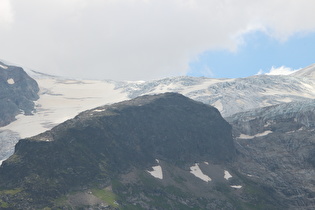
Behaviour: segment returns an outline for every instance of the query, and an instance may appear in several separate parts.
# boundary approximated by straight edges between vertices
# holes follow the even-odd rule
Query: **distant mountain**
[[[0,62],[0,90],[1,88],[0,97],[0,127],[8,124],[15,120],[15,116],[21,113],[28,115],[32,114],[34,110],[34,101],[39,98],[37,94],[39,90],[39,88],[35,80],[28,76],[24,70],[20,67],[12,66]]]
[[[182,77],[168,78],[160,80],[136,83],[126,82],[114,82],[116,89],[128,94],[129,97],[131,98],[145,94],[151,94],[165,92],[177,92],[198,101],[215,106],[225,118],[233,114],[257,108],[295,101],[302,101],[306,99],[315,99],[315,78],[308,76],[314,73],[315,71],[314,65],[304,69],[302,69],[292,75],[258,75],[246,78],[228,79],[199,78],[191,77]]]

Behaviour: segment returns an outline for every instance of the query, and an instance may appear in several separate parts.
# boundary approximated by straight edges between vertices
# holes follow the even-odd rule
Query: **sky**
[[[245,41],[244,44],[239,46],[237,52],[233,52],[226,50],[207,51],[199,55],[198,60],[191,62],[188,75],[193,76],[200,76],[224,78],[234,78],[245,77],[260,74],[289,74],[293,72],[309,65],[315,63],[315,33],[303,34],[298,34],[292,35],[289,39],[284,42],[279,41],[261,32],[253,32],[244,36]],[[234,71],[236,67],[239,71]]]
[[[0,0],[0,59],[34,70],[45,73],[67,77],[86,79],[141,80],[150,80],[173,76],[200,76],[220,78],[228,78],[245,77],[257,74],[267,73],[271,71],[285,73],[299,69],[315,63],[315,1],[309,0],[156,0],[30,0],[26,1],[14,0]]]

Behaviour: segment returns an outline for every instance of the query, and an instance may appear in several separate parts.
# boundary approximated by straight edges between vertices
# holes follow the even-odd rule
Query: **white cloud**
[[[315,27],[314,15],[315,1],[305,0],[205,0],[89,0],[38,0],[18,1],[0,0],[0,47],[0,58],[26,66],[47,73],[86,78],[142,80],[161,78],[167,76],[182,75],[187,72],[189,62],[197,58],[198,54],[211,49],[227,49],[236,52],[238,45],[243,43],[242,36],[247,33],[258,30],[263,31],[273,37],[283,41],[295,33],[301,32],[305,33],[314,31]],[[1,26],[11,21],[10,27],[5,28]],[[10,6],[1,7],[1,4]]]
[[[261,70],[256,74],[259,75],[263,74],[268,75],[289,75],[301,69],[294,70],[291,68],[283,66],[279,67],[276,67],[272,66],[268,73],[265,73]]]
[[[13,22],[13,13],[11,7],[10,1],[8,0],[0,0],[0,28],[7,27],[9,24]]]

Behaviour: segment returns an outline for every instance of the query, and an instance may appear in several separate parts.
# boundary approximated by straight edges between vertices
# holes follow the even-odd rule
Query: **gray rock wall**
[[[27,115],[30,115],[34,109],[34,102],[39,98],[37,94],[39,90],[38,84],[35,80],[28,76],[26,72],[20,67],[10,66],[0,62],[0,122],[0,126],[4,126],[15,120],[15,116],[20,113],[23,113]]]

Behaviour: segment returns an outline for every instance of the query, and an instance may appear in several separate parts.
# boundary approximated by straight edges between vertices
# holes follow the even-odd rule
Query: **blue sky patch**
[[[315,63],[315,33],[306,34],[297,34],[291,37],[286,41],[282,42],[274,39],[262,32],[256,32],[245,35],[244,39],[244,43],[240,46],[236,52],[231,52],[227,50],[213,51],[209,51],[205,52],[199,56],[198,60],[190,63],[190,69],[187,75],[192,76],[202,76],[220,78],[232,78],[245,77],[257,74],[261,70],[266,73],[273,67],[271,66],[278,67],[285,66],[294,69],[302,68]]]

